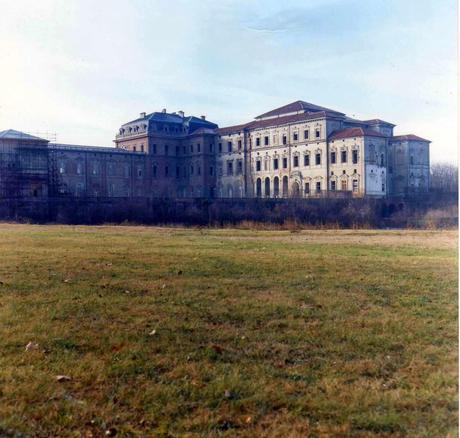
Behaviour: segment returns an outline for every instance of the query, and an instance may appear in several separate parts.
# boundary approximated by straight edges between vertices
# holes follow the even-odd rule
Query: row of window
[[[310,133],[308,129],[303,131],[303,139],[305,140],[309,140],[310,138]],[[264,146],[268,146],[270,145],[269,136],[264,136],[263,139],[263,144]],[[298,132],[294,132],[292,137],[292,141],[295,142],[299,141],[299,134]],[[320,128],[316,128],[315,131],[315,139],[319,139],[321,135],[321,131]],[[257,137],[255,138],[256,144],[256,146],[261,146],[261,142],[262,138],[261,137]],[[287,144],[287,135],[283,135],[282,138],[282,144],[285,145]],[[277,143],[277,137],[275,134],[273,137],[273,144],[276,145]]]
[[[196,176],[201,176],[202,172],[201,166],[196,166],[191,165],[188,169],[188,174],[187,171],[187,167],[183,167],[177,166],[176,167],[175,177],[177,178],[198,175]],[[160,177],[158,165],[154,165],[152,169],[152,177],[155,178]],[[163,177],[171,177],[168,164],[164,168]],[[214,174],[214,167],[209,165],[208,174],[212,177]]]

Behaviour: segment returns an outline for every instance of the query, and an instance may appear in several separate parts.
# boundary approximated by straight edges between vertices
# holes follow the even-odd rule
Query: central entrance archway
[[[295,197],[300,197],[300,187],[298,182],[294,182],[292,185],[292,196]]]

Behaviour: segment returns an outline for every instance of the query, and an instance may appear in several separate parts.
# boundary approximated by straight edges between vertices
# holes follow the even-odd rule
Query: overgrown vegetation
[[[408,436],[412,437],[457,436],[457,233],[453,231],[307,231],[294,227],[288,231],[184,229],[178,228],[37,226],[4,224],[0,226],[0,436],[27,433],[33,436],[122,436],[365,437]]]

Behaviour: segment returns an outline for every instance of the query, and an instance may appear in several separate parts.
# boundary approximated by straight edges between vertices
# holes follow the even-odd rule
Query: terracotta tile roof
[[[304,101],[299,100],[283,106],[272,110],[254,118],[259,119],[266,117],[276,116],[280,116],[284,114],[296,112],[313,112],[326,111],[331,112],[337,114],[343,115],[345,114],[334,110],[324,107],[312,104]]]
[[[390,141],[405,141],[409,140],[416,141],[430,142],[431,144],[431,141],[412,134],[407,134],[409,135],[404,135],[394,136],[390,138]]]
[[[338,113],[333,113],[326,111],[319,111],[315,113],[304,113],[268,119],[262,120],[257,120],[244,124],[227,127],[219,128],[218,133],[221,135],[226,135],[242,131],[244,129],[259,129],[288,124],[310,120],[315,119],[319,119],[327,117],[337,117]]]
[[[357,127],[355,128],[348,128],[334,132],[330,135],[329,140],[334,140],[355,137],[369,136],[376,137],[386,137],[385,135],[377,131],[370,129]]]
[[[380,119],[370,119],[368,120],[363,120],[362,122],[366,124],[372,125],[373,124],[384,124],[389,125],[394,127],[395,125],[391,123],[384,121]]]
[[[217,129],[217,133],[220,135],[226,135],[235,133],[240,132],[251,125],[254,122],[249,122],[249,123],[231,126],[220,128]]]

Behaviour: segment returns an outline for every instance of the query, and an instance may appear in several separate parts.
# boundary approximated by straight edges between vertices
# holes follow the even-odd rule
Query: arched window
[[[274,179],[274,195],[275,197],[279,197],[279,178],[276,176]]]
[[[265,197],[270,197],[270,179],[271,178],[267,177],[265,179],[265,185],[264,189],[265,193]]]
[[[287,197],[288,195],[288,177],[286,176],[284,176],[282,181],[282,185],[283,197]]]
[[[300,187],[298,183],[299,182],[294,182],[292,186],[292,196],[295,197],[299,197],[300,195]]]
[[[261,195],[261,178],[257,178],[256,183],[256,195],[257,197],[261,197],[262,193]]]

